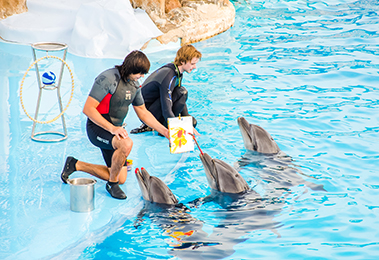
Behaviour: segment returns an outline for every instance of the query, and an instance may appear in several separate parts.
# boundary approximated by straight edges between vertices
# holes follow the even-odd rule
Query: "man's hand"
[[[167,128],[166,130],[165,128],[163,136],[164,135],[168,140],[169,138],[169,132]]]
[[[115,126],[112,130],[111,133],[116,136],[118,140],[125,139],[123,138],[128,138],[128,134],[125,128],[121,127],[119,127]]]

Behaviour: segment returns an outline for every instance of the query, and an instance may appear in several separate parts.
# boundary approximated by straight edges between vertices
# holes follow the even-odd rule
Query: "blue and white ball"
[[[47,72],[44,72],[42,76],[42,81],[44,85],[51,85],[55,83],[56,79],[56,75],[51,71]]]

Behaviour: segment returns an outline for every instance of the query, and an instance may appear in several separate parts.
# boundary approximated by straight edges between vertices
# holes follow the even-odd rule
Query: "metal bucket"
[[[70,185],[70,210],[77,212],[88,212],[94,210],[94,202],[95,192],[94,187],[96,180],[88,178],[75,178],[73,179],[69,179],[68,182]]]

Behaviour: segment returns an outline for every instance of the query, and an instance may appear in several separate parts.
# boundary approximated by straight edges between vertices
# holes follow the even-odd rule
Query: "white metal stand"
[[[53,131],[47,131],[39,132],[35,133],[35,128],[40,106],[41,98],[43,90],[56,90],[60,110],[61,114],[63,110],[61,94],[60,93],[61,82],[64,68],[64,64],[62,61],[62,64],[59,76],[57,76],[56,80],[57,84],[46,85],[42,82],[41,77],[39,70],[38,64],[36,62],[35,66],[38,84],[39,86],[39,91],[35,114],[34,119],[35,119],[33,124],[31,138],[36,141],[47,142],[55,142],[64,140],[68,138],[64,114],[61,115],[62,121],[63,132]],[[39,43],[32,44],[32,49],[35,62],[37,59],[36,51],[46,51],[46,55],[49,55],[49,52],[54,52],[63,51],[63,56],[62,60],[65,61],[68,46],[66,44],[49,42],[43,42]],[[44,135],[46,134],[54,134],[62,136],[61,138],[51,139],[43,139],[38,136]]]

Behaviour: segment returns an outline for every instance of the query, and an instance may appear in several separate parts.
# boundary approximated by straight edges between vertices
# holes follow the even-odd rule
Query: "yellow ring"
[[[20,87],[20,101],[23,109],[26,115],[33,121],[37,123],[43,124],[47,124],[55,121],[64,114],[67,109],[71,103],[74,91],[74,81],[73,74],[70,68],[66,62],[62,59],[58,57],[54,56],[48,56],[50,55],[40,58],[32,63],[25,73],[22,79]],[[36,64],[42,60],[48,58],[52,58],[60,60],[67,68],[69,71],[71,79],[72,85],[70,98],[66,106],[59,115],[52,119],[48,121],[39,121],[31,117],[25,109],[22,97],[22,90],[24,82],[25,79],[30,69]]]

